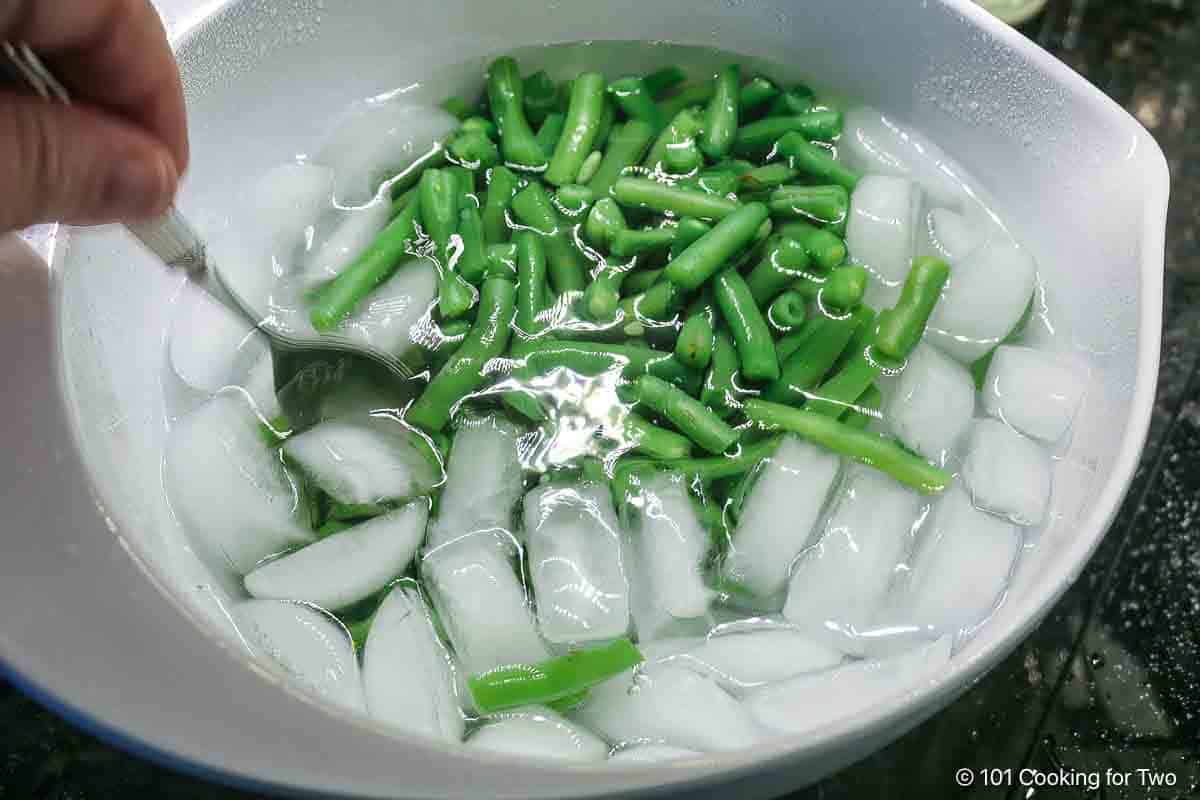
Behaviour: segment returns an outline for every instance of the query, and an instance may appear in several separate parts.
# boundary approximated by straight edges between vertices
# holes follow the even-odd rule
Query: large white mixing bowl
[[[277,675],[252,661],[204,601],[206,577],[164,508],[158,466],[165,425],[159,380],[164,362],[165,301],[180,284],[115,231],[72,232],[58,247],[52,269],[39,268],[11,242],[0,260],[0,361],[5,367],[0,414],[2,537],[0,541],[0,665],[21,687],[94,732],[178,767],[246,785],[355,797],[573,797],[692,791],[750,798],[784,792],[816,779],[882,746],[950,702],[1027,635],[1081,570],[1103,535],[1130,481],[1148,425],[1158,363],[1167,170],[1161,151],[1139,124],[1066,67],[968,2],[848,0],[406,0],[249,0],[213,4],[178,43],[192,116],[193,168],[181,205],[199,214],[235,191],[240,179],[313,145],[330,115],[347,104],[468,61],[442,85],[416,89],[434,94],[478,81],[487,56],[549,41],[653,39],[716,47],[790,66],[923,129],[975,174],[1040,261],[1060,345],[1086,353],[1096,372],[1069,449],[1055,469],[1055,518],[1022,568],[1003,610],[936,681],[812,736],[778,738],[754,751],[634,770],[571,769],[450,749],[389,732],[333,710],[287,688]]]

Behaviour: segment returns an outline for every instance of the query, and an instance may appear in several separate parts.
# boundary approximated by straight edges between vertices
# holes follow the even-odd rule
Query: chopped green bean
[[[620,292],[622,284],[631,271],[627,265],[610,265],[604,267],[585,289],[581,307],[583,314],[594,321],[603,323],[611,321],[615,316],[620,304]]]
[[[589,243],[595,247],[607,250],[616,234],[628,227],[619,206],[613,198],[605,196],[600,198],[592,207],[584,226],[584,236]]]
[[[879,417],[879,412],[882,402],[882,394],[876,385],[872,384],[855,402],[855,407],[849,411],[843,422],[847,425],[864,431],[873,421]]]
[[[671,119],[685,109],[695,106],[704,106],[709,102],[715,90],[715,83],[711,80],[685,86],[676,93],[658,102],[664,118]]]
[[[519,186],[519,178],[505,166],[496,166],[488,172],[488,190],[481,214],[485,241],[490,244],[506,243],[511,233],[506,216],[512,200]]]
[[[537,318],[543,310],[543,302],[546,295],[547,277],[546,256],[542,237],[535,232],[526,230],[519,232],[515,238],[517,250],[517,277],[518,283],[515,324],[519,330],[530,336],[539,334],[545,325]]]
[[[476,706],[481,713],[488,714],[520,706],[551,703],[570,697],[619,674],[641,662],[642,655],[629,639],[622,638],[602,646],[576,651],[538,663],[503,665],[469,678],[468,685]]]
[[[645,88],[653,97],[658,98],[667,91],[686,81],[687,75],[677,66],[671,65],[659,69],[646,75],[642,78]]]
[[[538,130],[535,139],[547,159],[551,156],[565,128],[566,117],[564,113],[552,112],[544,120]]]
[[[817,323],[820,318],[805,320],[792,332],[777,341],[776,348],[781,364],[781,370],[793,353],[802,346],[815,331],[819,330]]]
[[[557,202],[557,207],[560,212],[573,219],[582,215],[591,207],[595,200],[595,196],[591,189],[586,186],[578,184],[567,184],[560,187],[554,195]]]
[[[712,229],[711,225],[693,217],[684,217],[678,222],[676,240],[671,249],[670,258],[675,258],[693,243]]]
[[[687,107],[675,114],[671,121],[661,132],[655,140],[643,162],[643,166],[655,171],[670,172],[671,152],[676,151],[682,153],[690,149],[698,152],[694,141],[702,132],[704,122],[699,109]]]
[[[445,99],[440,105],[441,108],[460,120],[464,120],[471,116],[474,112],[469,104],[461,98],[457,96],[452,96]]]
[[[686,178],[677,182],[677,187],[699,190],[710,195],[726,197],[737,192],[739,181],[738,175],[732,171],[715,167],[711,169],[701,171],[693,177]]]
[[[480,132],[466,132],[452,138],[447,148],[455,163],[472,170],[488,169],[500,163],[500,151],[494,142],[484,134]]]
[[[740,404],[736,399],[735,378],[739,365],[736,347],[728,332],[720,328],[715,334],[709,368],[701,392],[701,400],[720,416],[727,417],[736,411]]]
[[[814,267],[819,271],[824,273],[843,263],[847,256],[847,249],[844,241],[835,234],[799,220],[780,225],[779,234],[800,241],[808,254]]]
[[[784,331],[790,331],[803,325],[807,317],[807,300],[797,291],[786,291],[779,295],[770,305],[767,315],[768,322],[777,329]],[[778,354],[780,348],[780,343],[776,344]],[[786,357],[779,353],[781,360]]]
[[[704,129],[699,144],[704,154],[714,161],[726,156],[730,150],[738,131],[740,79],[740,67],[736,64],[731,64],[724,67],[717,73],[714,84],[714,93],[707,106],[706,111]]]
[[[430,169],[425,172],[419,184],[421,219],[425,229],[435,245],[435,261],[440,275],[438,309],[443,318],[452,319],[466,313],[474,301],[474,292],[454,268],[459,260],[452,251],[460,217],[459,207],[462,188],[454,173],[447,169]]]
[[[779,95],[779,88],[765,76],[757,75],[750,79],[740,90],[739,97],[739,108],[741,113],[749,115],[764,108]]]
[[[581,184],[588,184],[595,175],[603,159],[603,153],[599,150],[594,150],[584,161],[577,177],[577,182]]]
[[[738,433],[705,405],[678,388],[654,376],[644,375],[637,380],[635,386],[638,402],[644,404],[668,421],[681,432],[703,449],[715,454],[723,453],[737,441]]]
[[[664,280],[660,280],[641,293],[625,298],[620,305],[626,319],[644,323],[662,322],[672,319],[683,303],[683,293],[675,283]]]
[[[797,405],[804,402],[810,390],[819,385],[845,349],[862,320],[862,316],[848,315],[839,318],[817,317],[806,339],[789,357],[782,367],[780,377],[765,389],[763,396],[772,401]]]
[[[460,126],[460,131],[466,133],[481,133],[493,141],[499,137],[498,129],[493,121],[480,116],[473,116],[464,120]]]
[[[533,169],[541,169],[546,163],[545,155],[534,136],[524,112],[524,85],[515,60],[509,57],[503,57],[493,62],[488,72],[487,88],[491,110],[500,130],[502,151],[506,162]]]
[[[836,311],[845,312],[856,308],[862,301],[868,282],[868,275],[864,267],[857,265],[844,265],[833,270],[830,274],[827,281],[821,290],[820,299],[823,305]]]
[[[622,284],[621,292],[623,297],[634,296],[645,292],[661,281],[663,269],[658,269],[640,269],[633,272]]]
[[[511,356],[519,362],[512,374],[514,378],[523,379],[548,372],[556,368],[565,368],[582,375],[592,377],[618,369],[624,378],[631,381],[644,374],[653,375],[688,390],[697,383],[697,373],[682,364],[672,354],[640,345],[576,341],[559,341],[543,337],[535,340],[515,343]]]
[[[655,137],[656,131],[651,125],[641,120],[631,120],[614,128],[600,164],[588,185],[598,197],[605,197],[626,169],[638,163],[645,155]]]
[[[738,130],[733,146],[734,152],[744,155],[763,155],[768,153],[784,135],[794,132],[809,140],[814,139],[828,140],[836,138],[842,131],[842,114],[837,111],[811,111],[806,113],[793,116],[771,116],[743,126]]]
[[[811,261],[806,250],[801,242],[781,234],[775,234],[768,241],[764,256],[745,278],[755,302],[762,307],[768,305],[772,299],[785,289],[794,281],[804,276],[811,267]]]
[[[676,459],[687,458],[692,453],[691,440],[678,433],[652,424],[639,415],[631,412],[625,416],[623,426],[624,436],[634,449],[650,458],[661,459]]]
[[[512,201],[512,208],[520,222],[543,235],[551,283],[557,292],[580,291],[586,288],[584,258],[571,240],[570,229],[554,207],[547,193],[540,183],[531,182],[528,186],[516,194]]]
[[[758,203],[750,203],[719,221],[713,229],[696,241],[666,266],[665,273],[670,282],[692,291],[700,286],[725,265],[733,256],[753,242],[768,215],[767,207]]]
[[[803,114],[812,110],[814,106],[814,98],[812,90],[803,84],[797,84],[785,90],[774,99],[768,110],[768,116],[793,116]]]
[[[830,228],[840,234],[844,233],[849,211],[849,196],[845,188],[836,184],[823,186],[780,186],[771,192],[768,205],[773,215],[788,217],[799,217]]]
[[[473,205],[469,205],[460,211],[460,217],[458,229],[463,248],[457,264],[458,273],[468,282],[477,285],[483,278],[487,265],[483,226],[480,211]]]
[[[591,72],[580,74],[573,82],[570,102],[562,135],[559,140],[543,177],[545,181],[558,186],[575,181],[584,160],[592,150],[604,111],[605,103],[605,82],[602,74]]]
[[[774,162],[754,169],[740,176],[740,183],[743,191],[754,192],[769,190],[787,183],[795,179],[799,173],[786,163]]]
[[[610,250],[612,254],[620,258],[627,258],[646,253],[662,251],[668,251],[676,239],[676,229],[673,225],[664,227],[636,230],[626,228],[618,231],[611,240]]]
[[[761,382],[778,380],[780,373],[780,367],[769,328],[745,281],[735,269],[727,269],[718,276],[714,285],[714,291],[722,316],[732,333],[737,347],[741,368],[741,373],[747,380]]]
[[[645,178],[623,177],[616,181],[613,187],[613,194],[618,203],[632,207],[649,209],[682,217],[686,216],[718,220],[723,219],[737,210],[741,206],[738,202],[729,198],[695,189],[672,186]]]
[[[879,317],[879,324],[874,346],[886,357],[899,361],[906,359],[921,339],[930,316],[950,275],[950,268],[946,262],[932,257],[921,257],[915,259],[903,287],[900,299],[894,308],[883,311]]]
[[[640,119],[651,125],[655,131],[661,130],[665,123],[661,110],[654,101],[643,80],[638,77],[624,77],[609,85],[608,92],[628,119]]]
[[[794,169],[813,178],[840,185],[852,192],[858,183],[860,176],[833,158],[829,151],[811,142],[802,133],[796,132],[783,135],[775,145],[776,155],[784,160]]]
[[[555,111],[558,103],[558,87],[554,80],[542,69],[525,77],[523,81],[523,105],[526,117],[531,125],[540,125],[549,114]]]
[[[662,461],[647,459],[622,459],[615,468],[614,483],[628,484],[631,477],[645,472],[658,470],[680,474],[689,482],[698,481],[706,483],[727,478],[737,477],[751,470],[764,459],[772,456],[782,439],[780,436],[773,436],[754,443],[742,443],[731,454],[713,457]]]
[[[684,324],[676,341],[675,353],[681,362],[696,369],[704,369],[709,366],[714,348],[714,326],[713,315],[710,311],[690,314]]]
[[[490,245],[486,248],[487,264],[485,277],[507,277],[515,280],[518,272],[518,246],[513,242],[494,245]]]

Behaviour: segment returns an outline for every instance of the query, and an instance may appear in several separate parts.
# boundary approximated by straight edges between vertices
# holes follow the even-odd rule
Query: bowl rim
[[[1052,55],[969,0],[936,0],[1003,45],[1021,53],[1038,70],[1088,104],[1102,106],[1126,121],[1139,147],[1147,147],[1150,157],[1142,224],[1137,365],[1128,424],[1108,476],[1088,514],[1076,526],[1092,535],[1071,537],[1056,565],[1026,595],[1030,610],[970,657],[953,659],[948,670],[860,716],[843,719],[822,728],[819,742],[808,736],[776,735],[750,751],[708,755],[671,769],[659,765],[615,771],[603,766],[562,768],[529,759],[519,759],[549,773],[620,776],[622,785],[682,789],[714,778],[735,779],[756,770],[781,768],[790,758],[841,749],[868,731],[916,725],[913,708],[922,707],[932,714],[970,686],[1029,635],[1080,574],[1107,531],[1128,490],[1148,432],[1157,380],[1161,334],[1166,209],[1170,186],[1166,159],[1154,139],[1128,112]],[[100,738],[134,754],[191,775],[257,791],[311,794],[329,790],[294,784],[267,764],[254,775],[228,769],[201,754],[168,748],[128,732],[109,715],[73,704],[68,692],[18,672],[0,652],[0,673],[29,696]],[[473,752],[396,731],[352,713],[341,712],[283,685],[290,695],[354,726],[417,748],[493,765],[515,763],[512,757]],[[234,5],[234,0],[219,0],[201,8],[178,25],[171,41],[176,50],[189,46],[207,25]],[[134,562],[160,593],[208,638],[220,635],[168,589],[149,560],[131,552]],[[53,270],[56,275],[67,250],[51,241]],[[78,432],[71,427],[76,456],[84,463]],[[60,388],[65,388],[61,357],[56,364]],[[59,227],[57,244],[66,240],[65,230]],[[613,787],[594,789],[599,793],[613,791]],[[54,331],[60,331],[56,309]],[[71,423],[64,407],[60,413]]]

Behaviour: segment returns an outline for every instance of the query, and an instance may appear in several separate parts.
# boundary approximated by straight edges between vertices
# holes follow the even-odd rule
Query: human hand
[[[160,19],[147,0],[0,0],[0,41],[27,42],[70,91],[74,102],[70,107],[14,92],[0,91],[0,232],[48,221],[88,224],[149,219],[167,210],[189,158],[184,101],[178,71]]]

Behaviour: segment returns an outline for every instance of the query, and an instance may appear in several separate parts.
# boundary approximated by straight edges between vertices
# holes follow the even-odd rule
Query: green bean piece
[[[676,284],[665,280],[660,280],[641,293],[625,298],[620,305],[626,319],[644,323],[655,323],[672,319],[683,304],[683,293]]]
[[[820,294],[820,302],[828,308],[841,312],[853,310],[861,303],[869,280],[866,269],[859,265],[844,265],[832,271]]]
[[[595,196],[591,189],[584,185],[571,183],[560,187],[555,194],[556,204],[559,211],[568,217],[573,219],[586,213],[595,201]]]
[[[615,125],[616,117],[615,105],[605,96],[603,99],[603,106],[600,119],[593,144],[593,149],[603,151],[606,146],[612,130]]]
[[[671,119],[685,109],[695,106],[705,106],[712,97],[715,91],[715,83],[711,80],[685,86],[672,95],[658,102],[664,118]]]
[[[532,169],[541,169],[546,163],[545,154],[535,138],[524,111],[524,85],[515,60],[510,57],[503,57],[493,62],[488,71],[487,90],[492,114],[500,130],[502,152],[506,162]]]
[[[745,281],[735,269],[727,269],[717,277],[714,287],[715,296],[723,318],[731,331],[737,347],[742,374],[748,380],[756,382],[775,381],[780,377],[780,367],[769,328]]]
[[[538,130],[535,139],[547,159],[552,154],[562,134],[565,127],[566,118],[564,113],[554,112],[547,116]]]
[[[575,181],[584,160],[592,150],[603,113],[605,100],[604,94],[605,86],[604,77],[598,73],[590,72],[579,75],[574,81],[563,132],[559,139],[543,177],[545,181],[560,186]]]
[[[715,161],[725,157],[729,152],[737,135],[739,118],[740,68],[739,64],[729,64],[722,68],[717,74],[714,80],[714,93],[706,108],[704,129],[698,145],[706,156]]]
[[[780,377],[763,391],[763,396],[775,402],[799,405],[805,401],[811,389],[818,386],[844,351],[861,321],[860,316],[849,315],[840,318],[820,317],[815,318],[812,330],[806,339],[789,357],[782,367]]]
[[[706,169],[693,176],[679,181],[675,186],[687,189],[698,190],[710,195],[726,197],[737,192],[739,185],[739,176],[734,172],[718,168]]]
[[[908,451],[891,439],[853,427],[805,409],[798,409],[758,399],[749,399],[745,405],[746,414],[752,420],[767,428],[779,428],[793,433],[834,452],[870,466],[925,494],[938,494],[949,485],[950,477],[947,473]]]
[[[626,265],[610,265],[604,267],[585,289],[581,309],[585,316],[594,321],[604,323],[613,320],[620,305],[620,292],[622,284],[631,271]]]
[[[646,168],[661,172],[670,172],[668,154],[674,151],[685,152],[689,147],[697,152],[694,141],[702,133],[704,121],[699,109],[687,106],[674,115],[670,122],[658,135],[642,163]]]
[[[792,283],[805,275],[812,266],[806,249],[798,240],[776,233],[768,241],[764,256],[745,278],[755,302],[761,306],[766,306]]]
[[[473,171],[460,165],[451,164],[445,168],[446,172],[450,173],[453,177],[455,181],[455,186],[458,192],[458,207],[461,209],[468,201],[466,195],[474,195],[475,187],[475,175]]]
[[[852,193],[860,179],[859,175],[833,158],[829,151],[809,141],[803,134],[797,132],[783,135],[775,145],[775,153],[794,169],[815,179],[840,185]]]
[[[631,476],[650,471],[661,470],[680,474],[689,482],[697,481],[707,483],[723,479],[738,477],[751,470],[764,459],[772,456],[782,440],[782,436],[773,436],[757,442],[740,444],[731,454],[722,456],[665,461],[656,461],[648,459],[621,459],[614,472],[614,483],[628,484]]]
[[[714,347],[714,327],[713,314],[702,312],[689,315],[682,328],[676,342],[675,352],[678,359],[685,364],[696,369],[706,369],[710,364]]]
[[[678,388],[654,376],[644,375],[636,380],[635,391],[638,402],[645,405],[664,418],[701,448],[715,454],[723,453],[737,441],[738,433],[705,405]]]
[[[490,244],[498,244],[508,241],[511,233],[506,216],[512,200],[519,186],[519,180],[515,173],[503,166],[497,166],[488,171],[488,189],[481,214],[485,241]]]
[[[875,310],[865,305],[861,305],[854,311],[861,319],[861,323],[843,354],[835,364],[833,371],[835,375],[840,372],[859,354],[865,351],[866,347],[873,342],[875,331],[877,327]]]
[[[618,204],[613,198],[605,196],[600,198],[593,206],[584,225],[584,237],[594,247],[607,250],[616,234],[627,228],[626,220]]]
[[[642,80],[647,91],[656,99],[669,90],[686,81],[688,75],[677,66],[671,65],[659,69],[644,76]]]
[[[787,183],[795,179],[799,173],[788,164],[780,162],[776,162],[759,167],[740,176],[740,186],[743,191],[756,192],[769,190]]]
[[[769,79],[761,75],[755,75],[745,85],[741,86],[739,94],[739,110],[744,115],[749,115],[764,109],[781,93],[778,87]]]
[[[515,281],[518,271],[518,248],[515,242],[493,245],[489,245],[486,249],[487,265],[484,277],[506,277]]]
[[[516,194],[512,201],[512,208],[520,222],[543,235],[551,283],[557,292],[580,291],[586,288],[584,258],[571,240],[571,233],[567,224],[558,213],[542,185],[536,182],[532,182]]]
[[[707,223],[693,217],[683,217],[676,227],[676,240],[671,249],[670,258],[675,258],[693,243],[711,230],[712,226]]]
[[[457,96],[452,96],[445,99],[440,105],[441,108],[460,120],[465,120],[474,113],[471,106],[461,98]]]
[[[608,92],[625,116],[630,119],[638,119],[646,122],[652,126],[657,133],[665,124],[662,113],[646,87],[642,78],[632,76],[619,79],[609,85]]]
[[[861,430],[866,430],[873,421],[879,418],[879,413],[882,403],[882,394],[876,385],[872,384],[855,402],[855,406],[847,415],[843,422],[849,426]]]
[[[353,527],[355,523],[353,521],[337,519],[327,519],[321,526],[317,528],[315,532],[317,539],[324,539]],[[348,626],[352,633],[354,629],[353,626]]]
[[[603,158],[603,153],[599,150],[595,150],[584,160],[577,178],[577,182],[581,184],[588,184],[595,175],[598,170]]]
[[[500,151],[494,142],[481,132],[466,132],[454,137],[447,146],[454,162],[471,170],[488,169],[500,163]]]
[[[815,104],[815,100],[812,90],[803,84],[797,84],[785,90],[774,99],[768,110],[768,116],[792,116],[804,114],[812,110]]]
[[[610,252],[620,258],[627,258],[642,254],[669,250],[676,238],[676,229],[673,225],[664,227],[636,230],[627,228],[617,232],[611,241]]]
[[[818,322],[820,318],[805,320],[792,332],[778,340],[776,344],[777,354],[781,363],[781,370],[793,353],[802,346],[815,331],[819,330]]]
[[[915,259],[903,287],[900,298],[895,307],[884,311],[879,316],[879,324],[874,346],[883,356],[898,361],[906,359],[923,336],[929,317],[941,296],[942,290],[949,278],[950,268],[946,262],[932,257],[921,257]]]
[[[673,175],[690,175],[703,166],[704,157],[696,140],[691,139],[676,145],[669,146],[663,159],[663,167],[666,172]]]
[[[558,85],[544,70],[540,70],[525,77],[523,81],[523,107],[528,122],[532,125],[540,125],[550,113],[554,112],[558,104]]]
[[[653,269],[649,270],[641,269],[634,272],[626,278],[622,285],[622,295],[627,297],[642,294],[660,282],[664,269]]]
[[[402,210],[408,206],[417,195],[417,191],[415,187],[393,198],[390,210],[390,217],[395,218]]]
[[[426,171],[419,184],[419,201],[423,226],[435,245],[435,261],[440,275],[438,309],[443,318],[452,319],[465,313],[474,302],[474,292],[455,270],[459,259],[452,251],[454,246],[452,239],[458,233],[460,195],[462,188],[456,175],[448,169],[432,169]]]
[[[750,202],[718,222],[712,230],[696,241],[665,267],[665,276],[673,283],[687,290],[697,289],[719,270],[735,255],[753,242],[768,215],[766,205]]]
[[[767,315],[768,322],[777,329],[784,331],[790,331],[798,328],[805,323],[807,316],[807,301],[801,293],[794,291],[786,291],[781,294],[770,304]],[[780,352],[780,342],[776,347],[781,360],[785,358]]]
[[[743,155],[763,155],[769,152],[784,135],[795,132],[807,139],[831,140],[840,134],[843,122],[841,113],[837,111],[811,111],[806,113],[793,116],[771,116],[743,126],[738,130],[733,146],[734,152]]]
[[[827,227],[841,235],[844,233],[849,211],[849,196],[845,188],[839,185],[834,184],[823,186],[780,186],[771,192],[768,204],[772,215],[787,217],[798,217]]]
[[[482,280],[487,267],[487,260],[483,230],[483,224],[479,210],[473,204],[461,209],[458,229],[463,247],[457,266],[458,271],[462,278],[471,284],[478,285]]]
[[[508,346],[515,302],[516,286],[512,281],[504,278],[489,277],[482,285],[479,312],[469,334],[455,353],[408,410],[405,416],[407,422],[427,431],[440,431],[446,426],[454,409],[466,396],[479,388],[489,378],[483,369],[489,361],[503,354]]]
[[[544,323],[537,318],[544,309],[543,301],[546,295],[547,269],[543,238],[533,231],[524,230],[518,233],[515,238],[517,250],[517,287],[515,323],[518,329],[530,336],[535,336],[543,329]]]
[[[680,459],[689,457],[692,449],[691,440],[678,433],[652,424],[639,415],[631,412],[624,418],[623,429],[624,437],[639,452],[651,458],[660,459]]]
[[[587,183],[597,197],[606,197],[615,183],[626,169],[636,164],[643,158],[654,139],[656,131],[649,123],[635,119],[614,127],[600,164],[592,178]]]
[[[679,386],[689,392],[698,382],[698,374],[678,361],[672,354],[641,345],[575,341],[560,341],[542,337],[535,340],[517,342],[512,349],[512,357],[519,363],[512,373],[512,377],[522,379],[546,373],[555,368],[565,368],[583,376],[594,377],[617,369],[626,380],[633,380],[644,374],[650,374]]]
[[[498,129],[493,121],[484,117],[478,116],[472,116],[462,121],[459,130],[465,133],[481,133],[490,139],[494,141],[499,137]]]
[[[813,265],[819,272],[826,273],[844,262],[847,256],[847,249],[843,240],[833,233],[802,221],[791,221],[780,226],[778,234],[800,241],[811,259]]]
[[[403,209],[380,233],[366,250],[358,256],[339,274],[318,289],[312,301],[309,314],[313,326],[320,332],[327,332],[333,329],[375,289],[393,275],[401,264],[412,258],[408,243],[416,237],[416,220],[421,205],[417,197]]]
[[[697,189],[676,187],[646,178],[622,177],[615,182],[612,191],[617,202],[630,207],[648,209],[681,217],[693,217],[720,220],[737,211],[740,205],[737,201],[719,195],[707,193]]]
[[[701,401],[721,417],[728,417],[740,407],[734,382],[739,365],[736,347],[732,339],[724,329],[719,329],[715,333],[709,367],[701,392]]]
[[[442,142],[437,142],[428,151],[399,173],[389,178],[386,182],[390,187],[392,197],[397,198],[401,195],[416,187],[422,174],[426,169],[444,166],[448,163],[447,150]]]

